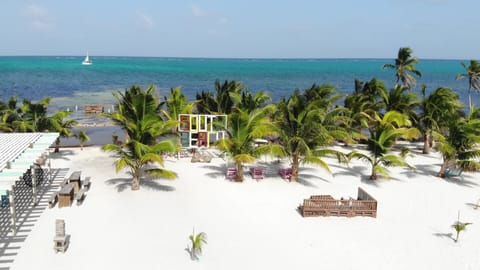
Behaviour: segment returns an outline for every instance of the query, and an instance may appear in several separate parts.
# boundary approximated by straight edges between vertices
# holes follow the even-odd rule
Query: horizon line
[[[375,57],[211,57],[189,56],[150,56],[128,55],[93,55],[89,52],[89,57],[98,57],[105,58],[109,57],[116,58],[149,58],[172,59],[195,59],[230,60],[394,60],[397,58]],[[5,58],[10,57],[77,57],[82,58],[86,55],[38,55],[20,54],[18,55],[0,55],[0,56]],[[475,59],[459,58],[422,58],[418,57],[420,61],[423,60],[430,60],[469,61]]]

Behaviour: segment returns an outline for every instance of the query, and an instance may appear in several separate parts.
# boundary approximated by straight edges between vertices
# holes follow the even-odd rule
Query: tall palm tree
[[[231,95],[232,99],[236,105],[235,106],[242,110],[246,110],[250,112],[258,108],[264,107],[268,104],[267,103],[271,98],[269,94],[263,91],[259,91],[254,94],[251,93],[248,89],[244,89],[241,93],[232,93]]]
[[[242,83],[234,81],[227,81],[226,79],[222,85],[219,80],[216,80],[214,84],[216,93],[215,95],[209,91],[205,92],[197,93],[196,97],[197,101],[196,104],[197,108],[197,112],[201,114],[230,114],[235,104],[231,94],[240,94],[244,88],[244,86]]]
[[[367,154],[354,151],[349,154],[350,158],[357,158],[368,162],[371,166],[371,171],[370,180],[376,180],[379,175],[388,178],[390,174],[387,167],[392,166],[399,166],[413,168],[405,160],[406,151],[402,151],[401,155],[396,155],[391,153],[391,149],[395,143],[400,138],[411,139],[418,135],[418,130],[414,128],[410,128],[411,122],[407,116],[395,111],[388,111],[382,118],[377,112],[371,122],[375,124],[368,127],[370,135],[367,142],[367,150],[371,153]]]
[[[480,170],[480,149],[478,146],[480,143],[480,118],[478,117],[480,109],[473,107],[471,113],[466,117],[460,117],[454,118],[449,122],[448,129],[445,134],[438,134],[438,148],[442,155],[443,161],[441,168],[437,175],[439,177],[445,177],[445,172],[447,168],[453,164],[461,168],[465,171],[476,171]]]
[[[322,159],[326,156],[336,156],[339,161],[347,161],[346,156],[340,152],[326,147],[332,144],[335,140],[352,141],[349,133],[343,127],[345,123],[344,118],[345,109],[341,107],[329,110],[330,105],[325,98],[310,99],[306,92],[302,94],[297,90],[290,96],[288,100],[282,99],[278,105],[278,109],[275,117],[279,131],[278,131],[281,143],[280,146],[285,156],[287,156],[291,159],[292,169],[291,181],[296,181],[298,178],[298,171],[301,163],[312,164],[319,166],[330,172],[328,164]]]
[[[419,77],[423,74],[415,68],[415,64],[419,62],[419,59],[416,57],[412,57],[413,50],[408,47],[404,47],[399,49],[397,58],[395,60],[395,64],[385,64],[381,67],[384,69],[396,69],[396,79],[397,77],[396,83],[398,84],[399,81],[401,81],[403,85],[410,89],[415,86],[416,82],[415,78],[411,75],[413,74]]]
[[[237,181],[243,181],[244,177],[243,170],[244,163],[252,163],[262,154],[267,153],[273,149],[274,145],[267,145],[259,147],[254,147],[255,139],[261,138],[274,132],[275,127],[268,117],[269,114],[274,110],[275,106],[269,105],[262,108],[258,108],[250,112],[235,107],[234,112],[228,116],[229,123],[227,132],[228,138],[219,140],[216,144],[219,149],[226,152],[233,160],[237,169]]]
[[[178,149],[173,142],[168,139],[157,143],[157,138],[171,133],[172,128],[176,126],[176,121],[163,120],[159,115],[160,107],[158,99],[155,95],[153,86],[149,86],[145,90],[137,86],[133,86],[123,92],[113,93],[119,102],[117,111],[111,114],[107,115],[112,121],[123,128],[126,132],[129,139],[121,145],[109,144],[103,146],[102,150],[114,152],[120,157],[115,162],[117,172],[126,167],[129,168],[132,178],[132,190],[138,190],[140,187],[140,180],[144,174],[171,179],[175,178],[176,174],[170,170],[163,169],[164,163],[160,153],[167,152],[174,152]],[[157,164],[161,167],[152,167],[152,164]]]
[[[478,93],[480,90],[480,66],[477,60],[471,60],[469,66],[462,62],[461,64],[464,68],[466,72],[466,73],[462,74],[458,74],[456,77],[457,80],[468,76],[469,82],[468,94],[469,104],[469,108],[470,112],[472,111],[472,107],[473,107],[471,95],[472,89],[475,89]]]
[[[189,114],[193,112],[194,107],[194,103],[188,102],[187,98],[181,91],[181,87],[170,88],[170,96],[164,96],[164,101],[160,105],[161,107],[165,106],[166,110],[162,110],[163,115],[170,120],[178,120],[180,114]]]
[[[458,94],[448,88],[444,88],[442,87],[438,88],[427,96],[426,93],[426,87],[424,84],[421,90],[422,94],[422,98],[420,102],[419,110],[417,116],[417,121],[415,126],[421,131],[424,143],[423,148],[423,154],[428,154],[433,144],[433,140],[434,134],[440,133],[443,130],[448,127],[448,123],[460,116],[463,105],[459,99]]]
[[[396,85],[392,88],[391,88],[388,94],[388,99],[384,100],[386,112],[391,111],[395,111],[399,112],[408,116],[410,120],[415,121],[417,108],[419,105],[418,97],[416,93],[408,90],[407,86],[400,85]]]

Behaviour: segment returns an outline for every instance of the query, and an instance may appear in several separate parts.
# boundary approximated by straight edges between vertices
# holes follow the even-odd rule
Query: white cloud
[[[208,17],[209,15],[209,13],[201,8],[195,5],[192,5],[191,7],[192,15],[195,17]]]
[[[151,29],[155,27],[156,25],[155,20],[149,15],[142,12],[137,12],[137,16],[138,22],[140,26],[146,29]]]
[[[53,20],[49,14],[47,9],[44,7],[37,5],[32,4],[28,6],[27,6],[24,12],[25,17],[26,16],[27,20],[31,27],[37,30],[42,31],[50,31],[54,26]]]

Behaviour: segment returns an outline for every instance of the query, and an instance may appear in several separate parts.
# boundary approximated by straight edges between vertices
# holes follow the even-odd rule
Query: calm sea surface
[[[294,89],[305,89],[314,84],[329,84],[335,86],[340,93],[352,93],[355,79],[367,81],[373,78],[381,79],[391,88],[395,83],[394,70],[382,70],[381,66],[386,63],[393,63],[393,59],[214,59],[168,58],[108,57],[92,57],[94,64],[90,66],[80,65],[84,57],[50,57],[0,57],[0,99],[5,100],[12,96],[36,100],[46,97],[52,97],[50,110],[67,109],[74,111],[73,117],[86,124],[96,123],[97,128],[87,128],[93,144],[104,144],[110,142],[112,133],[122,136],[123,132],[113,127],[101,127],[103,119],[87,117],[81,112],[84,104],[103,104],[107,111],[115,102],[111,92],[121,91],[135,84],[146,86],[152,84],[157,85],[160,96],[168,95],[170,87],[181,86],[183,92],[193,101],[196,93],[205,90],[214,91],[214,80],[234,80],[241,81],[252,91],[264,90],[270,92],[273,100],[277,101],[284,96],[288,96]],[[429,91],[441,86],[451,88],[458,92],[466,105],[467,100],[466,91],[468,87],[468,79],[455,80],[456,74],[464,72],[459,60],[421,60],[417,67],[424,75],[417,80],[417,92],[422,84],[426,84]],[[62,144],[78,144],[74,139],[64,140]],[[474,94],[474,102],[479,105],[480,95]]]
[[[290,59],[286,60],[276,59],[202,59],[180,58],[93,57],[94,64],[90,66],[80,65],[84,57],[50,57],[0,57],[0,98],[4,100],[11,96],[36,100],[46,97],[53,97],[52,106],[56,108],[71,108],[80,107],[85,104],[97,103],[108,105],[114,103],[112,92],[125,89],[134,84],[145,86],[152,84],[158,86],[160,96],[167,95],[171,87],[181,86],[184,93],[193,100],[196,92],[204,90],[214,90],[215,79],[241,81],[252,91],[265,90],[270,92],[274,101],[283,96],[288,96],[295,88],[304,89],[314,84],[332,84],[343,94],[353,91],[354,79],[366,81],[375,78],[383,80],[389,88],[395,84],[394,70],[382,70],[381,66],[386,63],[393,63],[393,59]],[[452,88],[462,96],[462,100],[466,101],[467,79],[455,80],[455,76],[464,71],[460,60],[421,60],[417,67],[424,75],[417,80],[417,91],[424,82],[430,90],[443,86]]]

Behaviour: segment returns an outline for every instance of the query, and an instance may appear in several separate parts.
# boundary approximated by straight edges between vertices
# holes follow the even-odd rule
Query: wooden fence
[[[358,195],[356,200],[351,198],[347,199],[336,200],[329,195],[312,195],[310,199],[305,199],[303,204],[301,207],[302,217],[323,216],[343,216],[348,217],[363,216],[367,216],[376,218],[377,210],[377,201],[361,188],[358,188]]]

